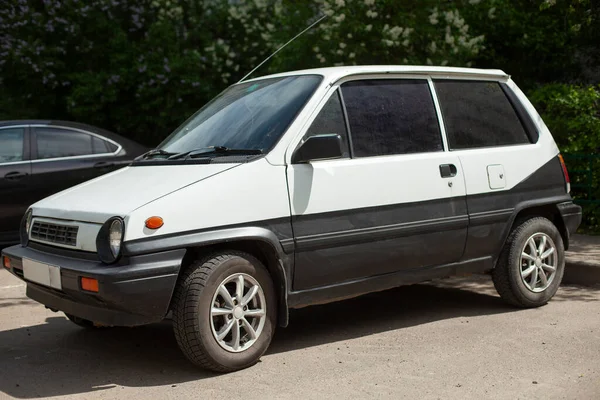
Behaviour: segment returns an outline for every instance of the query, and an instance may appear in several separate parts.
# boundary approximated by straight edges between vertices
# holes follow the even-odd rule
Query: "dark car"
[[[102,129],[85,124],[62,121],[35,120],[0,121],[0,246],[19,242],[19,223],[28,206],[37,201],[62,190],[125,166],[148,149],[132,141]]]

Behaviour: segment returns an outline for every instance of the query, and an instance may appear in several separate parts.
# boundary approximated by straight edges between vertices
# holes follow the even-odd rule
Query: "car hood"
[[[141,166],[129,166],[70,188],[39,201],[32,206],[34,216],[98,223],[103,223],[112,216],[119,216],[124,217],[132,211],[166,195],[235,167],[241,164],[187,164],[189,165]]]

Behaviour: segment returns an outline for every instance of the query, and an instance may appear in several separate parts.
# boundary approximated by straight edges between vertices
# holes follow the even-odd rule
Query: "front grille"
[[[31,238],[46,242],[71,246],[76,246],[76,242],[78,230],[78,226],[67,226],[43,222],[35,221],[31,229]]]

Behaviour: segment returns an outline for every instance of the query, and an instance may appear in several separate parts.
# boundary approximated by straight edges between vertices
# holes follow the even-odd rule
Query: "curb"
[[[583,286],[594,287],[600,286],[600,264],[581,261],[572,261],[567,258],[566,262],[564,274],[562,282],[566,284],[574,284]]]

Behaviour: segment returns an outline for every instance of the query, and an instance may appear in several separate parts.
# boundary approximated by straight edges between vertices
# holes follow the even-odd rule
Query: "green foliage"
[[[548,84],[540,87],[531,93],[530,98],[534,104],[552,133],[565,157],[566,163],[570,172],[573,197],[583,206],[584,214],[582,228],[594,232],[600,232],[600,86],[585,86],[561,84]]]
[[[542,116],[562,150],[569,153],[590,153],[600,151],[600,86],[585,86],[562,84],[547,84],[530,93],[530,98]]]
[[[191,114],[227,86],[237,81],[269,54],[324,12],[331,16],[313,30],[291,45],[258,71],[254,76],[294,69],[336,65],[387,63],[469,65],[483,47],[484,36],[472,32],[454,3],[435,0],[416,2],[400,2],[389,0],[317,0],[313,2],[298,2],[278,0],[256,0],[244,2],[186,0],[43,0],[14,0],[0,10],[0,119],[34,118],[75,120],[101,126],[151,146],[155,145]]]

